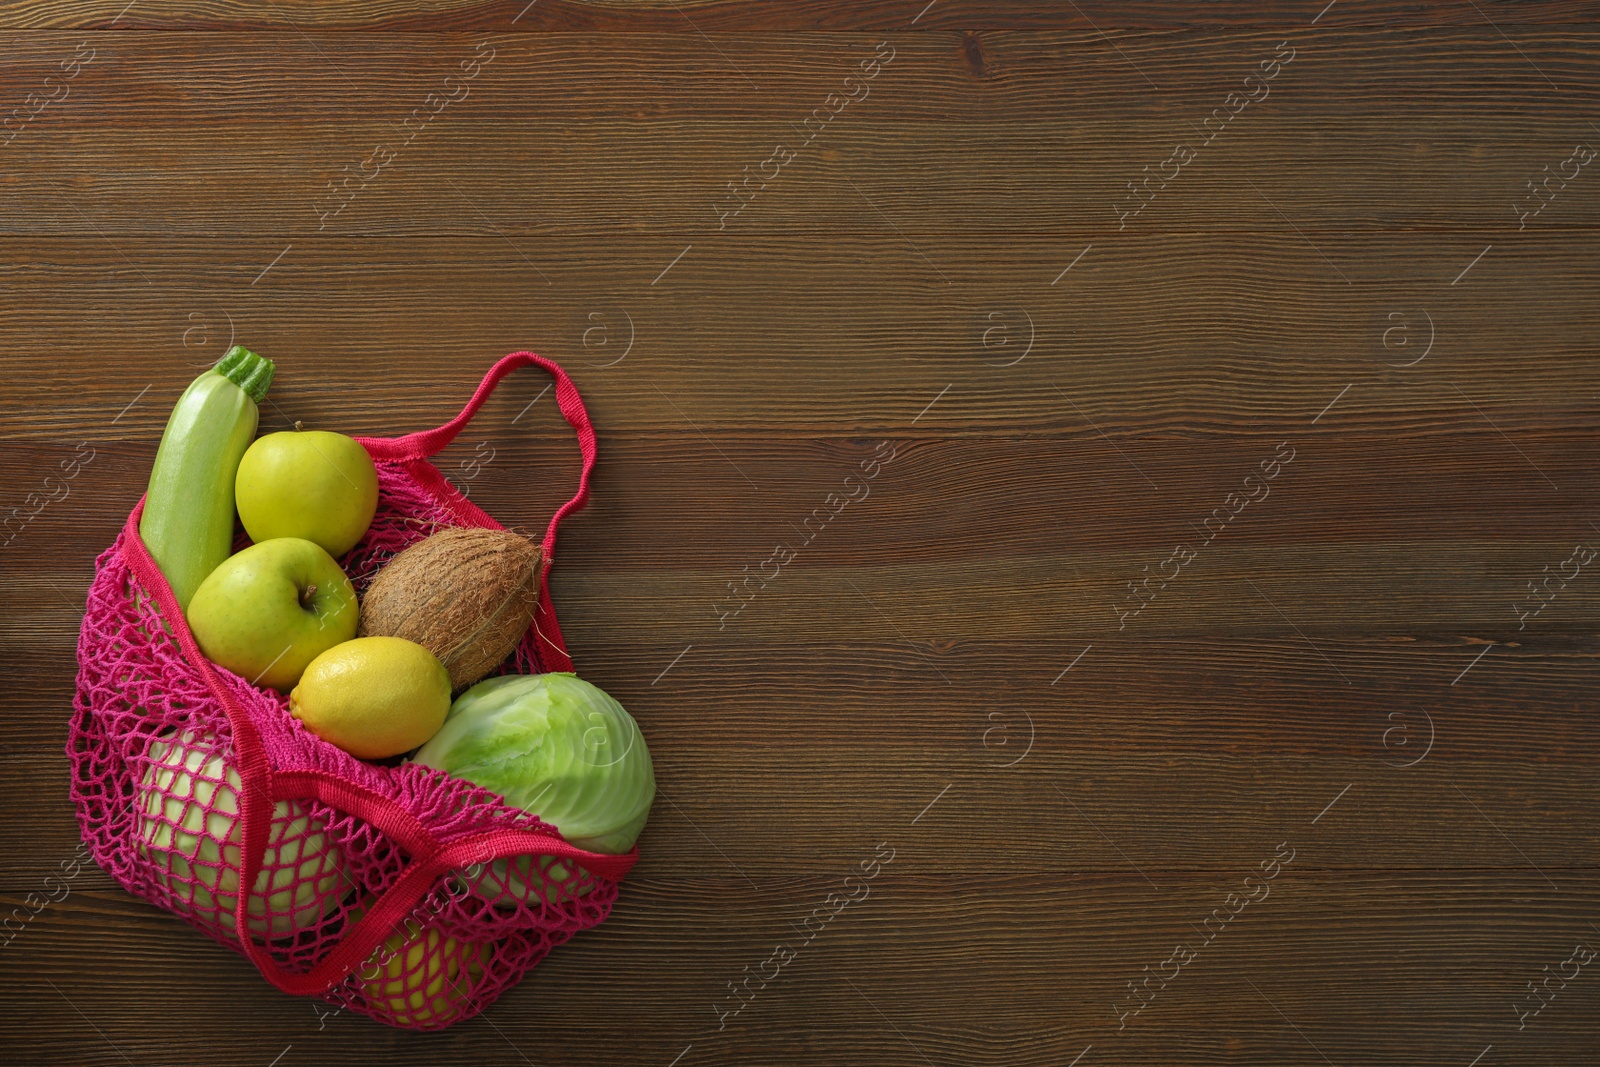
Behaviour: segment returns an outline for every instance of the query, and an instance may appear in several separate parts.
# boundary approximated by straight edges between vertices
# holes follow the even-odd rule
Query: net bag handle
[[[558,364],[527,350],[510,353],[495,364],[484,377],[471,399],[457,416],[440,427],[395,438],[356,438],[376,460],[404,464],[409,472],[466,524],[499,529],[501,525],[462,495],[427,460],[449,445],[472,419],[503,378],[521,367],[537,366],[552,376],[560,413],[576,433],[582,462],[577,492],[553,514],[541,544],[546,570],[553,564],[557,530],[564,518],[586,505],[592,472],[597,458],[597,440],[590,418],[575,384]],[[538,661],[547,671],[571,671],[573,666],[562,637],[547,581],[541,581],[533,628],[536,635]]]
[[[536,366],[548,372],[554,380],[557,404],[564,418],[576,433],[582,462],[578,488],[573,497],[556,510],[550,521],[542,545],[546,559],[553,557],[558,526],[569,514],[582,508],[587,503],[591,475],[597,459],[597,439],[588,413],[576,387],[564,370],[556,362],[524,350],[507,354],[487,372],[472,397],[457,416],[442,426],[396,438],[356,438],[376,460],[408,464],[430,458],[448,446],[473,418],[504,377],[521,367]],[[474,519],[494,521],[473,506]]]
[[[155,599],[187,661],[197,668],[229,719],[240,780],[240,880],[233,922],[240,948],[269,982],[291,995],[322,995],[343,981],[363,963],[415,907],[438,877],[453,869],[523,853],[569,859],[601,877],[621,878],[637,860],[637,848],[622,856],[590,853],[560,839],[513,827],[473,833],[444,844],[401,804],[331,772],[315,769],[274,772],[257,726],[200,650],[171,588],[137,532],[145,503],[141,497],[124,527],[123,555],[135,577]],[[286,970],[250,935],[248,907],[267,848],[275,803],[293,799],[314,799],[365,820],[403,846],[413,858],[397,880],[344,935],[332,951],[303,975]],[[443,426],[393,439],[356,438],[376,459],[404,464],[463,519],[498,528],[499,524],[454,491],[426,459],[446,447],[470,420],[504,376],[522,366],[538,366],[553,375],[562,414],[577,433],[583,462],[578,491],[552,518],[543,543],[548,560],[561,519],[584,505],[597,450],[594,430],[576,388],[559,365],[525,350],[505,356],[491,368],[462,412]],[[539,602],[542,611],[549,605],[547,584]]]

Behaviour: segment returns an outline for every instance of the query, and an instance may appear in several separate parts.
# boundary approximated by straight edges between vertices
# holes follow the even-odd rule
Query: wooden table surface
[[[233,340],[279,361],[262,424],[392,435],[443,422],[502,353],[528,347],[563,362],[590,403],[603,449],[591,506],[567,527],[552,584],[578,670],[619,698],[644,725],[661,792],[611,920],[560,949],[484,1015],[437,1035],[400,1032],[277,993],[242,960],[87,867],[0,951],[0,1062],[21,1064],[400,1065],[1535,1065],[1593,1062],[1600,1047],[1600,807],[1594,686],[1600,682],[1600,376],[1595,359],[1600,211],[1597,5],[1527,0],[1259,3],[655,0],[86,0],[0,4],[0,288],[0,471],[13,518],[64,457],[94,458],[4,549],[0,907],[24,911],[78,845],[63,751],[86,583],[142,489],[171,402]],[[441,466],[501,521],[534,530],[572,487],[576,452],[537,373],[505,385]]]

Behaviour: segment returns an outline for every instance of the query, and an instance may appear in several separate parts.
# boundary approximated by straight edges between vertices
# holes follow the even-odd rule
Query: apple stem
[[[315,584],[311,584],[302,592],[299,598],[302,606],[309,611],[312,606],[312,600],[316,593],[318,588]]]

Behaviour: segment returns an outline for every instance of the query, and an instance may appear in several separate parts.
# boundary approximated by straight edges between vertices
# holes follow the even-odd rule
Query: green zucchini
[[[180,606],[186,611],[191,597],[205,578],[231,555],[234,534],[236,473],[242,457],[254,438],[259,420],[258,403],[265,397],[275,370],[273,362],[236,344],[216,365],[193,381],[174,406],[155,458],[139,528],[141,538],[170,585]]]

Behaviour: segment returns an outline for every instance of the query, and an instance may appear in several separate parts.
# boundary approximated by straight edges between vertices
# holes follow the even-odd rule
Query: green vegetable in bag
[[[187,730],[151,744],[135,797],[140,848],[152,863],[151,876],[173,894],[175,910],[213,924],[224,936],[236,937],[234,918],[242,863],[241,779],[235,767],[224,758],[222,744],[214,734]],[[247,904],[250,933],[275,939],[289,937],[318,924],[340,901],[349,878],[340,848],[327,837],[323,824],[298,800],[279,801],[275,805],[263,860]]]
[[[235,344],[214,368],[198,376],[181,396],[170,414],[152,469],[139,534],[166,579],[180,607],[186,610],[200,583],[231,554],[234,533],[236,472],[258,426],[258,404],[264,399],[276,369],[272,361]]]
[[[442,770],[502,795],[509,802],[554,825],[571,844],[591,852],[619,855],[631,849],[646,822],[655,792],[653,769],[647,746],[636,722],[614,698],[571,673],[496,676],[471,687],[454,702],[444,726],[416,753],[415,762]],[[491,897],[525,897],[530,857],[522,856],[512,865],[501,859],[491,865],[492,880],[503,889],[472,888]],[[558,882],[570,876],[562,864],[541,856],[541,869]]]

